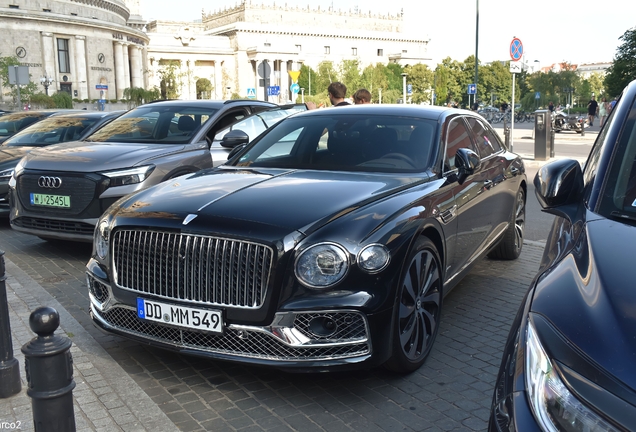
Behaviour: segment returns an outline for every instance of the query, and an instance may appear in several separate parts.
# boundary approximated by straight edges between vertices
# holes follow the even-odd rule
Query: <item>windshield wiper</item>
[[[636,222],[636,215],[618,211],[612,211],[610,214],[611,217],[616,220],[627,220]]]

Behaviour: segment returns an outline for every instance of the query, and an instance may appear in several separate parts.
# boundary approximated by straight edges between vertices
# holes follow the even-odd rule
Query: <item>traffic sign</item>
[[[276,96],[280,95],[280,86],[270,86],[267,88],[267,92],[268,96]]]
[[[412,84],[407,84],[407,93],[408,95],[412,95]]]
[[[96,89],[101,90],[106,90],[108,89],[108,85],[102,84],[96,84],[95,87]]]
[[[298,80],[300,74],[300,70],[296,71],[288,71],[288,73],[292,79],[292,80],[295,84]]]
[[[535,99],[540,99],[540,92],[535,92]]]
[[[511,61],[510,64],[510,72],[513,73],[520,73],[521,71],[521,65],[520,63],[515,61]]]
[[[296,94],[300,92],[300,88],[299,84],[295,83],[293,83],[290,87],[291,92]]]
[[[256,89],[254,88],[247,88],[247,98],[251,99],[255,99],[256,97]]]
[[[512,60],[514,61],[518,61],[522,58],[523,54],[523,46],[521,40],[515,37],[512,41],[510,45],[510,55]]]
[[[476,94],[476,85],[474,84],[469,84],[467,94],[472,95]]]

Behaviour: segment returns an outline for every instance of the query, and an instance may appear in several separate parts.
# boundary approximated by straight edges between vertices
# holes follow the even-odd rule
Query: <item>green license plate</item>
[[[41,206],[61,208],[70,208],[70,196],[65,196],[44,194],[30,193],[30,201],[31,205],[37,206]]]

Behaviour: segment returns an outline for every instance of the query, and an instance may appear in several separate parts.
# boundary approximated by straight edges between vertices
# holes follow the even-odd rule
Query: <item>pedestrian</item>
[[[550,101],[548,106],[548,110],[552,113],[554,113],[555,109],[555,107],[552,101]]]
[[[345,85],[339,82],[332,82],[328,87],[328,95],[331,102],[333,106],[342,106],[351,105],[345,100],[347,89]]]
[[[600,125],[602,128],[607,118],[609,112],[611,108],[610,107],[605,97],[603,97],[600,104],[599,105],[599,111]]]
[[[611,101],[609,105],[610,105],[610,109],[609,111],[613,110],[614,107],[617,101],[617,97],[613,97],[615,98]]]
[[[593,123],[594,119],[598,112],[599,108],[598,102],[595,99],[594,95],[592,95],[591,99],[588,103],[587,105],[588,113],[588,120],[589,126],[593,126]]]
[[[363,88],[356,91],[353,96],[354,104],[370,104],[371,102],[371,93],[367,90]]]

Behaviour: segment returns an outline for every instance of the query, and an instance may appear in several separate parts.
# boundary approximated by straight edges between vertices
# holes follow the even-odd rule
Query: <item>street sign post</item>
[[[407,84],[407,93],[408,95],[412,95],[412,84]]]
[[[521,72],[521,64],[519,61],[523,56],[523,44],[519,38],[513,37],[510,46],[509,53],[511,57],[510,67],[510,71],[512,74],[512,91],[511,114],[510,148],[513,152],[514,141],[513,143],[514,131],[515,103],[515,78],[517,73]]]
[[[280,94],[280,86],[269,86],[267,89],[268,96],[279,96]]]
[[[469,84],[468,87],[467,94],[472,95],[476,94],[476,85],[474,84]]]
[[[246,94],[247,92],[247,98],[251,99],[255,99],[256,97],[256,88],[247,88]]]
[[[514,61],[518,61],[522,59],[523,53],[523,46],[521,40],[515,37],[514,37],[510,45],[510,52],[509,52],[512,60]]]

